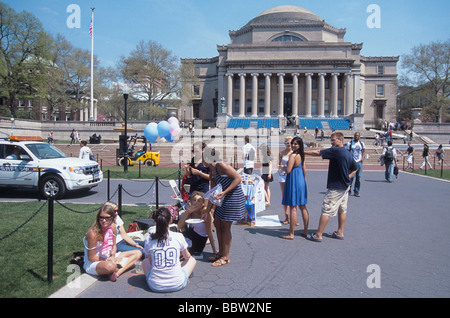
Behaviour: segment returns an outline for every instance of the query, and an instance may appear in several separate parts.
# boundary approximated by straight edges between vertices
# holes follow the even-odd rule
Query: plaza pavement
[[[449,199],[450,182],[401,172],[394,183],[385,183],[383,171],[363,171],[361,197],[350,196],[348,206],[348,213],[344,241],[324,237],[321,243],[311,242],[299,236],[302,226],[300,214],[295,240],[291,241],[281,240],[279,236],[288,232],[288,225],[268,227],[249,227],[232,225],[233,238],[230,255],[231,264],[214,269],[206,259],[212,254],[211,246],[207,245],[202,259],[197,260],[196,268],[185,289],[176,293],[160,294],[151,292],[146,284],[144,276],[130,271],[122,275],[115,283],[105,280],[97,280],[83,274],[80,288],[63,288],[51,297],[102,298],[163,298],[183,302],[189,299],[213,298],[222,300],[237,299],[316,298],[430,298],[450,296],[450,262],[448,229],[450,228]],[[309,234],[317,230],[322,200],[326,191],[327,172],[323,170],[311,170],[307,172],[308,208],[310,216]],[[257,216],[277,215],[282,222],[284,217],[281,207],[281,191],[277,182],[271,183],[272,205]],[[331,232],[337,229],[337,218],[332,218],[325,231]]]

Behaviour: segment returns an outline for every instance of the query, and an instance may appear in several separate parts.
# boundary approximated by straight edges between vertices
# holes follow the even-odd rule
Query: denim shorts
[[[153,292],[160,293],[167,293],[176,292],[181,290],[185,288],[187,284],[189,278],[186,269],[182,268],[182,270],[185,276],[185,280],[184,281],[180,286],[169,289],[161,290],[156,290],[150,287],[150,285],[148,284],[149,278],[150,274],[151,276],[151,271],[148,271],[146,278],[147,283],[149,287]]]

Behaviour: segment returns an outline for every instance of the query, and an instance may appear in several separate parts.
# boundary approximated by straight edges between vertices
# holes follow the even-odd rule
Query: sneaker
[[[360,194],[358,193],[354,193],[355,198],[356,197],[360,197]]]

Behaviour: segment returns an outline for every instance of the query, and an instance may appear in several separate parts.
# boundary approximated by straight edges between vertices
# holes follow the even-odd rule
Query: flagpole
[[[92,12],[91,19],[90,33],[91,37],[91,84],[90,105],[90,121],[94,121],[94,111],[93,113],[94,107],[94,24],[94,12],[95,8],[91,8]]]

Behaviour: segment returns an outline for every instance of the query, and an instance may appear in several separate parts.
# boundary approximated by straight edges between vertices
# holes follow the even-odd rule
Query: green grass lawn
[[[178,180],[178,167],[153,167],[141,166],[139,175],[139,166],[134,166],[128,167],[128,172],[124,172],[124,168],[119,166],[105,166],[101,169],[103,170],[105,180],[107,177],[107,171],[110,170],[110,179],[154,179],[157,174],[160,180],[170,180],[168,179]],[[185,172],[181,169],[180,173],[182,178]]]
[[[42,207],[45,201],[37,202],[9,203],[0,203],[0,298],[22,298],[47,297],[65,285],[69,276],[73,274],[73,271],[67,272],[73,252],[82,251],[84,247],[82,240],[87,230],[94,222],[99,205],[68,204],[63,207],[55,202],[54,207],[54,236],[53,283],[49,284],[47,278],[48,206],[46,205],[26,224],[8,237],[4,238],[30,218],[37,211]],[[149,207],[143,206],[123,206],[123,212],[122,217],[126,227],[136,219],[147,218],[149,214]],[[68,209],[83,212],[96,211],[91,213],[76,213]]]
[[[426,170],[427,171],[418,169],[413,171],[412,172],[413,173],[421,175],[424,175],[441,179],[450,180],[450,170],[446,169],[445,168],[442,172],[442,178],[441,175],[441,171],[439,167],[438,169]],[[405,170],[405,172],[411,172],[410,170]]]

